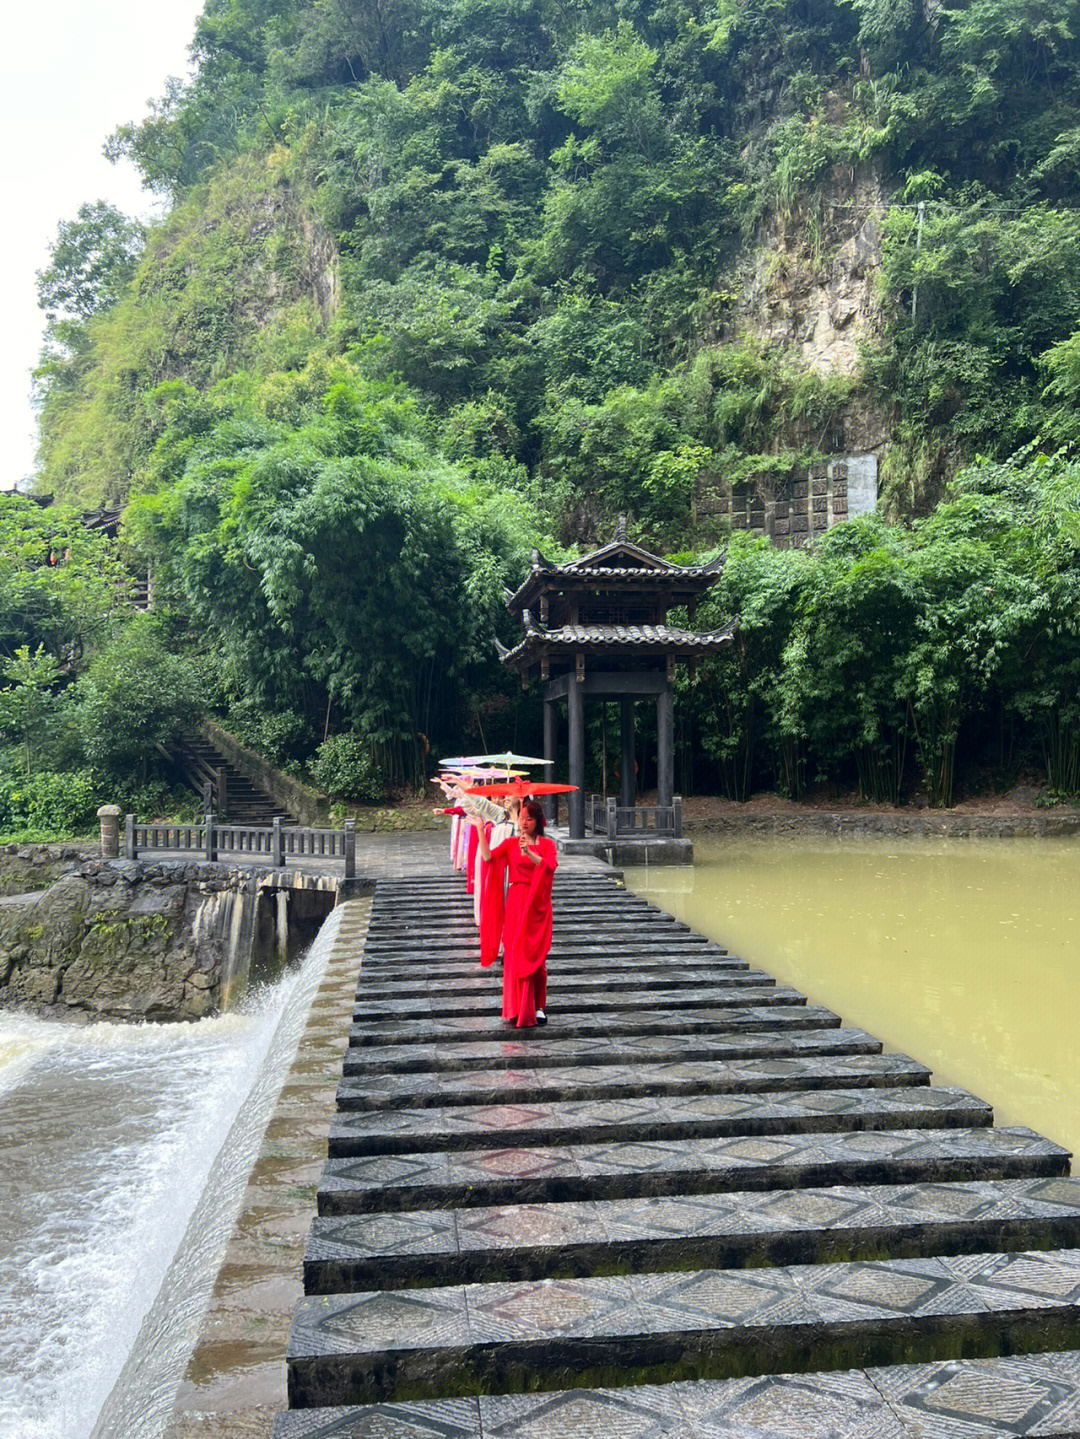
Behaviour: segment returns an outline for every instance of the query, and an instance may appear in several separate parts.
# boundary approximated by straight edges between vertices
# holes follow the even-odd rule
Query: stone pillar
[[[620,703],[621,723],[621,760],[620,805],[625,808],[633,808],[636,803],[636,751],[634,727],[634,699],[623,698]]]
[[[285,868],[284,840],[280,816],[275,816],[272,821],[272,863],[275,868]]]
[[[545,699],[543,713],[543,755],[545,759],[557,761],[557,736],[558,714],[557,701]],[[558,796],[547,796],[544,802],[547,821],[552,824],[558,824]],[[556,780],[557,764],[545,767],[543,778],[552,781]]]
[[[277,957],[283,964],[288,959],[289,939],[289,896],[287,891],[278,889],[275,893],[275,945]]]
[[[672,688],[668,683],[657,697],[657,741],[658,805],[669,808],[673,804],[674,786],[674,740]]]
[[[114,805],[102,805],[97,812],[100,823],[100,835],[101,857],[106,860],[119,858],[119,826],[120,808]]]
[[[571,838],[584,838],[585,829],[584,820],[585,736],[583,687],[571,671],[568,690],[568,718],[569,782],[578,787],[568,796],[569,832]]]
[[[356,829],[354,820],[349,819],[344,821],[344,874],[346,879],[354,879],[356,872]]]

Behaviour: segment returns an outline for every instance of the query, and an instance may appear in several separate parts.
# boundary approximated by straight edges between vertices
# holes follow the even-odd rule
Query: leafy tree
[[[113,637],[95,656],[77,686],[76,720],[86,756],[94,767],[117,772],[138,768],[144,782],[156,745],[167,746],[198,718],[204,706],[195,669],[188,658],[168,651],[159,624],[149,616],[139,616]]]
[[[27,645],[18,648],[12,658],[4,663],[3,672],[10,685],[0,691],[0,727],[18,736],[24,745],[26,775],[32,774],[32,748],[41,738],[48,720],[56,705],[56,688],[60,675],[60,665],[40,645],[32,654]]]

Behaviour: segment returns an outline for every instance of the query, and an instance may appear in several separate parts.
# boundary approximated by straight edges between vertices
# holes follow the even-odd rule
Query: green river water
[[[626,870],[626,884],[752,963],[836,1011],[846,1024],[860,1026],[934,1069],[934,1083],[962,1085],[995,1105],[996,1123],[1028,1125],[1076,1152],[1080,1149],[1080,839],[825,838],[817,837],[696,840],[694,867]]]

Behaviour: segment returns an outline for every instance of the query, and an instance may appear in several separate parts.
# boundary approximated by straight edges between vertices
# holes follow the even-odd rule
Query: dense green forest
[[[148,229],[97,203],[62,226],[39,292],[50,323],[40,370],[40,489],[71,505],[127,505],[123,553],[155,568],[157,618],[138,622],[146,663],[186,665],[184,712],[209,706],[281,764],[333,776],[335,757],[372,791],[419,780],[429,747],[535,739],[535,701],[516,692],[491,661],[504,583],[517,583],[535,542],[557,554],[603,538],[623,510],[644,542],[681,556],[729,547],[715,612],[742,616],[737,644],[680,697],[680,785],[743,796],[766,784],[797,794],[821,780],[893,801],[919,789],[935,802],[1035,771],[1056,794],[1080,789],[1076,661],[1078,473],[1071,458],[1080,422],[1080,0],[622,0],[208,0],[194,37],[194,73],[107,143],[134,160],[168,212]],[[694,497],[705,479],[750,485],[862,448],[882,456],[881,518],[842,524],[813,550],[784,552],[699,522]],[[86,677],[128,623],[115,618],[80,657],[25,629],[4,650],[53,656],[52,692],[73,691],[69,763],[92,764]]]

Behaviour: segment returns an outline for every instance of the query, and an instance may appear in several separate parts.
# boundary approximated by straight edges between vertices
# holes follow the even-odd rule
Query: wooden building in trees
[[[507,601],[507,608],[521,619],[522,639],[511,649],[498,645],[502,663],[519,671],[525,688],[536,675],[544,686],[544,758],[556,759],[558,707],[565,699],[568,713],[569,781],[579,789],[568,797],[570,838],[585,836],[585,699],[619,702],[621,711],[621,808],[632,809],[636,802],[635,704],[643,699],[656,704],[658,807],[674,811],[674,738],[672,690],[676,663],[694,664],[699,657],[718,651],[731,642],[734,625],[706,632],[668,624],[669,610],[685,606],[692,626],[697,599],[720,578],[721,558],[700,566],[675,565],[630,542],[624,516],[611,542],[576,560],[558,566],[534,550],[529,575]]]

